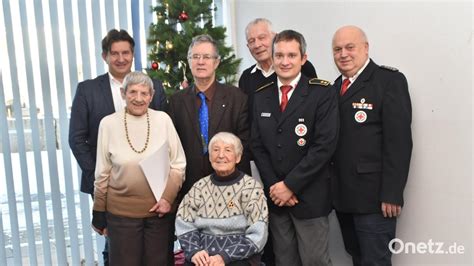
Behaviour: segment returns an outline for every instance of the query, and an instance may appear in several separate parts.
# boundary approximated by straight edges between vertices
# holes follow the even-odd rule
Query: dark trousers
[[[275,266],[275,256],[273,251],[273,247],[272,236],[270,228],[269,228],[268,232],[268,236],[267,243],[265,244],[263,252],[261,261],[266,265],[264,266]]]
[[[272,233],[272,237],[275,256],[275,264],[278,266],[304,266],[308,265],[315,266],[328,266],[332,264],[329,254],[329,222],[327,216],[308,219],[299,219],[295,217],[290,213],[279,213],[270,211],[269,223]]]
[[[167,265],[169,254],[169,242],[173,240],[170,238],[170,231],[173,223],[172,216],[165,215],[162,219],[157,216],[148,218],[132,218],[122,217],[107,213],[107,223],[109,242],[109,261],[110,265],[118,266],[123,265]]]
[[[391,265],[391,256],[392,254],[389,249],[389,242],[395,237],[396,229],[396,218],[384,218],[381,213],[373,214],[352,214],[336,212],[337,217],[339,221],[340,226],[346,251],[352,256],[354,266],[370,266],[375,265],[380,266]]]

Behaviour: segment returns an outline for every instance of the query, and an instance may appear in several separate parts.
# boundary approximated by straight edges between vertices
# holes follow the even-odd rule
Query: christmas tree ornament
[[[184,22],[188,20],[189,18],[189,16],[186,11],[183,10],[180,14],[178,18],[181,22]]]
[[[154,62],[151,64],[151,68],[154,70],[158,70],[159,69],[159,65],[158,62]]]
[[[166,50],[170,51],[169,50],[173,49],[173,43],[172,45],[171,41],[166,41],[166,42],[165,46]]]

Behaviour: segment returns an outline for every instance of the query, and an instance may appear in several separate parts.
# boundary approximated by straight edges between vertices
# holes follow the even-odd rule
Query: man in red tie
[[[353,26],[346,26],[336,30],[332,43],[334,62],[342,75],[336,79],[334,87],[340,94],[339,105],[341,126],[337,150],[334,157],[335,175],[333,186],[334,205],[340,224],[346,250],[351,254],[354,265],[391,265],[391,254],[388,243],[395,237],[396,225],[396,218],[400,215],[403,204],[403,192],[407,179],[412,148],[411,127],[411,106],[406,77],[395,68],[377,65],[368,57],[369,45],[366,35],[360,28]]]
[[[265,193],[269,199],[270,222],[276,265],[331,265],[328,249],[328,241],[329,225],[327,216],[331,210],[329,162],[336,147],[338,127],[337,95],[328,81],[315,78],[310,80],[301,73],[301,67],[306,61],[306,42],[300,33],[290,30],[285,30],[276,35],[273,41],[273,64],[278,79],[266,85],[255,94],[251,139],[252,151],[263,181]]]

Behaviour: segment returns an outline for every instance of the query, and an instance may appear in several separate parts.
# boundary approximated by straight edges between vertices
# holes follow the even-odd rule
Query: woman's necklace
[[[147,135],[145,144],[142,150],[136,150],[133,146],[129,137],[128,129],[127,124],[127,112],[125,107],[124,122],[125,130],[127,141],[131,149],[135,152],[139,154],[143,153],[147,148],[149,143],[150,133],[150,123],[148,110],[146,113],[147,123]]]

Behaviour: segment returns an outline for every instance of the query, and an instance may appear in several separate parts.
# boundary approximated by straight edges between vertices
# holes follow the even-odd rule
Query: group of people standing
[[[275,34],[268,19],[259,18],[250,22],[246,28],[247,47],[257,63],[243,72],[239,81],[239,88],[219,83],[214,76],[220,62],[216,41],[206,34],[194,37],[188,49],[188,61],[193,77],[193,84],[166,100],[161,83],[140,72],[131,72],[134,52],[134,41],[125,30],[111,30],[102,41],[102,56],[110,69],[107,74],[79,83],[71,110],[69,143],[82,171],[81,191],[92,195],[94,201],[92,226],[97,232],[108,237],[108,246],[104,251],[104,263],[112,265],[174,265],[173,246],[175,231],[189,265],[304,265],[332,265],[328,250],[329,234],[328,214],[335,208],[347,252],[352,256],[354,265],[391,265],[390,240],[395,237],[396,221],[403,205],[403,192],[407,179],[412,148],[411,131],[411,106],[406,77],[395,68],[377,65],[369,56],[369,42],[364,32],[356,26],[344,26],[337,30],[332,41],[334,61],[341,74],[333,83],[317,78],[315,68],[307,59],[305,38],[299,33],[290,29]],[[160,199],[155,199],[139,163],[166,143],[169,155],[170,169],[166,185]],[[257,165],[261,182],[251,177],[251,160]]]

